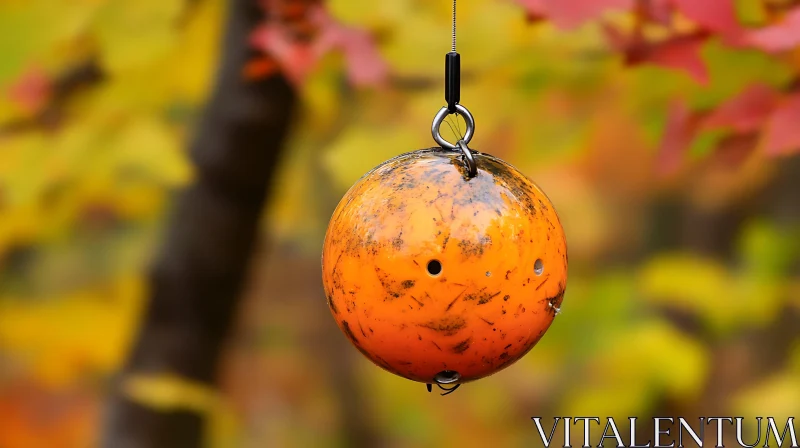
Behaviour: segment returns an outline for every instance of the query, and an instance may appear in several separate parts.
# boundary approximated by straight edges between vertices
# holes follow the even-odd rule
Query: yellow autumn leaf
[[[212,408],[207,420],[207,424],[205,429],[207,444],[208,448],[226,448],[240,445],[240,438],[244,426],[239,413],[224,401],[219,400],[216,405]]]
[[[646,386],[639,382],[627,383],[611,383],[606,382],[595,384],[591,390],[591,394],[580,388],[572,388],[567,391],[560,400],[561,406],[556,414],[569,416],[594,415],[601,413],[605,416],[620,417],[637,414],[651,404]]]
[[[774,374],[750,386],[735,395],[732,399],[732,405],[735,410],[735,415],[758,416],[767,416],[774,417],[779,430],[782,430],[787,418],[796,415],[800,412],[800,403],[797,399],[800,395],[800,377],[797,372],[783,371]]]
[[[120,365],[134,331],[143,301],[143,286],[139,276],[123,276],[106,285],[97,285],[89,289],[65,295],[57,300],[28,300],[18,297],[0,297],[0,342],[6,355],[18,360],[29,368],[35,377],[44,382],[55,385],[67,385],[89,372],[110,373]]]
[[[122,384],[123,393],[130,399],[139,404],[150,407],[162,412],[169,411],[189,410],[201,413],[207,413],[215,406],[218,399],[216,391],[206,384],[168,373],[161,373],[157,374],[133,374],[123,379]]]
[[[163,122],[147,117],[141,117],[133,120],[123,129],[118,133],[110,148],[113,157],[110,161],[114,166],[116,175],[121,175],[120,171],[136,170],[146,174],[163,185],[170,186],[179,186],[188,182],[191,178],[191,166],[186,158],[182,147],[174,134]],[[152,162],[158,159],[158,163]]]
[[[43,162],[46,158],[46,152],[49,141],[44,132],[33,132],[7,138],[0,137],[3,150],[3,163],[0,163],[0,184],[3,190],[3,202],[7,205],[17,205],[30,204],[42,191],[42,174],[40,170]]]
[[[120,0],[109,0],[95,17],[93,28],[100,47],[102,64],[105,70],[115,74],[128,69],[136,68],[169,54],[176,44],[178,35],[177,20],[186,3],[179,0],[142,0],[134,3]]]
[[[729,332],[742,325],[749,326],[766,325],[778,311],[781,298],[781,286],[773,280],[744,272],[731,272],[717,260],[702,257],[686,253],[660,254],[644,264],[639,273],[641,290],[649,302],[679,309],[696,314],[716,331]]]
[[[326,57],[320,63],[320,68],[311,74],[298,93],[302,101],[303,107],[306,112],[302,123],[304,128],[323,134],[336,130],[337,123],[342,120],[341,113],[346,103],[337,81],[341,75],[342,68],[340,64],[334,64],[336,57]]]
[[[353,26],[370,27],[378,26],[392,28],[402,24],[403,18],[413,16],[415,11],[430,5],[415,5],[413,1],[409,0],[400,0],[389,2],[374,2],[367,4],[361,4],[346,0],[328,0],[325,5],[330,11],[332,15],[343,22]]]
[[[686,399],[697,395],[705,384],[710,366],[710,355],[707,348],[698,341],[664,322],[653,321],[642,327],[633,334],[626,335],[631,345],[631,350],[636,350],[641,357],[640,361],[629,366],[646,365],[650,376],[657,385],[674,397]],[[664,359],[670,359],[670,368],[664,368]]]
[[[0,253],[4,253],[9,249],[17,245],[24,245],[33,241],[41,234],[41,213],[39,207],[29,206],[7,207],[1,211],[0,228]]]
[[[195,4],[193,13],[184,25],[170,54],[164,63],[149,66],[148,70],[156,80],[163,75],[164,93],[165,98],[189,101],[196,107],[208,96],[215,72],[215,63],[220,59],[219,46],[221,31],[224,20],[224,7],[226,3],[220,0],[210,0]]]
[[[393,128],[372,128],[355,126],[348,129],[334,142],[328,147],[322,156],[325,164],[332,178],[340,188],[349,188],[353,183],[370,170],[384,161],[401,154],[426,147],[413,136],[401,129]]]
[[[643,268],[641,273],[642,289],[654,302],[665,302],[677,307],[693,311],[705,312],[712,311],[730,291],[728,274],[724,266],[715,260],[702,258],[688,254],[671,254],[660,256],[650,260]]]
[[[587,376],[592,388],[592,394],[585,394],[585,388],[570,388],[563,402],[565,415],[595,415],[599,412],[614,416],[634,415],[650,404],[648,397],[657,396],[665,393],[678,399],[695,396],[705,384],[709,367],[708,353],[701,343],[685,335],[665,322],[658,320],[649,320],[637,324],[629,329],[614,333],[612,338],[604,345],[605,349],[596,353],[587,365]],[[665,368],[665,360],[669,360],[668,368]]]
[[[93,138],[79,140],[70,145],[64,145],[64,153],[73,147],[75,156],[68,162],[74,164],[70,171],[83,186],[96,186],[98,190],[105,190],[113,183],[132,178],[140,182],[146,181],[160,186],[181,186],[191,179],[192,169],[185,156],[181,142],[172,130],[163,121],[145,115],[128,117],[121,119],[91,121],[96,127],[94,131],[88,131]]]
[[[407,5],[411,13],[401,16],[402,20],[391,26],[391,39],[382,46],[381,51],[396,73],[406,76],[438,76],[441,70],[439,61],[443,61],[443,56],[450,48],[451,23],[446,19],[451,12],[449,3],[433,3]],[[458,35],[457,50],[463,54],[483,54],[482,58],[462,59],[462,72],[472,72],[494,67],[508,59],[515,48],[520,31],[525,25],[524,18],[520,13],[518,7],[510,3],[484,2],[466,2],[459,6],[459,28],[471,30]],[[431,45],[431,35],[441,36],[441,46]],[[335,9],[339,15],[348,16],[341,2]],[[364,8],[360,5],[353,3],[352,8]],[[397,11],[402,10],[403,6],[393,6]]]
[[[271,233],[278,238],[314,244],[319,234],[327,223],[327,217],[320,216],[319,219],[310,219],[310,214],[315,208],[316,202],[315,187],[319,187],[319,180],[314,171],[313,164],[319,164],[317,145],[300,143],[288,148],[283,163],[284,169],[279,171],[274,186],[273,200],[268,204],[270,220],[265,223]],[[304,204],[300,208],[297,204]]]

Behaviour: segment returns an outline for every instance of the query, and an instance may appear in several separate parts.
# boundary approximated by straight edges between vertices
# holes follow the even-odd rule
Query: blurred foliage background
[[[476,116],[477,131],[471,147],[507,159],[538,183],[552,199],[568,235],[570,274],[563,312],[537,347],[514,366],[444,397],[378,369],[350,347],[333,323],[321,289],[320,248],[330,214],[345,190],[370,168],[399,153],[431,146],[430,122],[442,104],[443,54],[449,50],[450,2],[411,0],[371,2],[325,0],[329,42],[311,51],[278,52],[279,44],[266,28],[253,35],[253,45],[271,56],[246,68],[253,79],[280,69],[301,98],[262,227],[263,235],[221,370],[220,391],[199,406],[209,420],[206,438],[210,447],[331,446],[366,439],[380,446],[538,446],[540,438],[529,417],[574,416],[791,416],[800,412],[800,98],[800,58],[797,1],[711,0],[701,12],[688,1],[460,1],[458,48],[462,58],[462,101]],[[97,443],[110,381],[128,353],[147,298],[146,270],[158,246],[173,194],[194,180],[186,147],[212,87],[226,11],[223,0],[78,0],[1,0],[0,13],[0,447],[88,447]]]

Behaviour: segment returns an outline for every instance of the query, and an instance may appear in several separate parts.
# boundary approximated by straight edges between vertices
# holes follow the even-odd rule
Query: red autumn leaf
[[[28,112],[33,113],[40,110],[47,102],[51,95],[51,80],[43,70],[37,67],[32,67],[22,74],[8,89],[7,94],[12,101],[18,104]]]
[[[797,124],[800,123],[800,93],[795,93],[784,98],[775,109],[770,116],[762,136],[762,141],[765,153],[774,156],[796,152],[800,151],[800,129]]]
[[[668,175],[673,173],[679,169],[683,161],[685,154],[696,134],[698,116],[688,108],[684,101],[674,101],[669,105],[667,120],[664,132],[658,154],[656,171],[662,175]]]
[[[672,18],[672,9],[670,4],[670,0],[639,0],[637,4],[637,12],[639,13],[640,17],[663,25],[670,25]]]
[[[625,54],[625,63],[629,65],[635,65],[648,63],[660,66],[684,71],[701,84],[706,84],[709,79],[708,71],[701,55],[702,46],[706,38],[704,33],[681,36],[677,36],[661,42],[650,42],[646,40],[638,33],[631,36],[625,36],[616,29],[606,25],[604,29],[607,37],[612,46]]]
[[[277,64],[273,59],[273,58],[267,55],[250,60],[243,69],[243,75],[247,80],[261,79],[270,76],[280,69]]]
[[[601,24],[601,25],[607,41],[614,50],[625,53],[630,52],[632,48],[643,45],[644,43],[643,39],[640,33],[629,35],[625,35],[617,28],[605,23]]]
[[[533,20],[548,18],[558,27],[564,29],[574,28],[589,20],[598,18],[606,11],[616,9],[628,10],[635,9],[638,16],[642,19],[666,25],[671,24],[673,12],[676,11],[694,22],[702,29],[720,34],[731,44],[741,43],[741,36],[744,30],[738,20],[733,0],[515,0],[526,9],[529,18]]]
[[[338,51],[344,55],[346,61],[349,80],[355,85],[380,84],[388,77],[388,66],[379,53],[370,35],[365,31],[343,25],[330,16],[323,7],[315,5],[307,8],[304,26],[308,25],[315,30],[311,39],[298,38],[291,22],[270,21],[258,28],[251,36],[251,43],[271,56],[278,62],[285,76],[295,85],[301,85],[320,60],[329,52]]]
[[[526,11],[527,19],[531,22],[535,22],[546,18],[546,11],[545,6],[543,0],[517,0],[517,3],[524,7]]]
[[[317,9],[318,20],[321,24],[322,33],[317,38],[316,42],[322,54],[332,50],[341,50],[345,57],[350,81],[356,85],[375,85],[380,84],[386,80],[388,73],[388,66],[379,53],[370,34],[363,30],[344,26],[337,22],[324,10]]]
[[[617,9],[627,10],[632,8],[635,0],[517,0],[527,11],[530,18],[548,17],[560,29],[572,29],[589,20],[596,18],[608,10]]]
[[[289,81],[296,85],[301,85],[316,63],[318,58],[311,50],[311,46],[306,43],[290,38],[284,26],[275,24],[267,24],[256,29],[251,36],[251,41],[254,46],[264,51],[278,61],[284,74]]]
[[[710,129],[720,129],[729,128],[738,133],[746,133],[758,130],[767,119],[776,105],[778,97],[777,93],[763,84],[754,84],[743,91],[739,94],[716,107],[703,122],[703,127]]]
[[[759,136],[759,132],[750,132],[746,133],[726,136],[719,141],[714,151],[714,156],[711,161],[719,166],[731,169],[738,168],[750,156],[757,145]]]
[[[651,46],[646,53],[646,58],[641,62],[646,62],[665,67],[684,71],[701,84],[707,84],[709,77],[707,68],[701,56],[701,49],[706,37],[693,35],[691,36],[679,36]]]
[[[778,23],[759,29],[751,31],[746,36],[746,42],[760,49],[770,52],[776,52],[789,50],[800,45],[800,6],[792,10]]]
[[[743,29],[737,18],[734,1],[730,0],[670,0],[675,9],[704,29],[711,31],[730,37],[734,37],[740,35]]]

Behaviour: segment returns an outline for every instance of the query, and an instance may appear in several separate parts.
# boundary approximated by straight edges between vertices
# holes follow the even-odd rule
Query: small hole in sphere
[[[427,270],[430,275],[435,276],[439,275],[442,271],[442,267],[441,263],[437,260],[432,260],[428,262],[427,266]]]
[[[445,370],[440,372],[435,375],[434,381],[439,384],[449,384],[457,382],[460,378],[460,374],[456,371]]]
[[[542,275],[544,266],[543,267],[543,262],[541,259],[537,259],[534,264],[534,271],[536,275]]]

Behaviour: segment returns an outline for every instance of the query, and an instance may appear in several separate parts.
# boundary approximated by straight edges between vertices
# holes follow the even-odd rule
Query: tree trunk
[[[206,109],[190,151],[196,170],[195,182],[177,196],[174,210],[167,227],[162,249],[155,262],[150,277],[150,299],[135,345],[120,378],[135,374],[168,373],[212,385],[223,345],[233,320],[250,258],[255,247],[261,214],[282,145],[288,131],[295,102],[294,92],[281,76],[246,81],[242,75],[244,66],[254,53],[247,44],[250,33],[264,18],[256,0],[231,0],[222,49],[222,58],[213,95]],[[201,414],[189,411],[162,412],[129,400],[117,386],[110,401],[101,444],[108,448],[147,447],[196,447],[202,445],[203,421]]]

